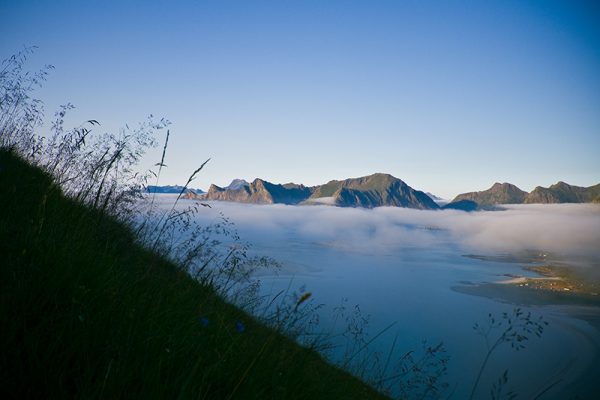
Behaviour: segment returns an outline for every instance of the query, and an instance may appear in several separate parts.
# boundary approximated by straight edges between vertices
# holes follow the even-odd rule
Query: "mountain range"
[[[212,184],[207,193],[188,192],[185,197],[205,200],[226,201],[257,204],[315,205],[324,204],[345,207],[356,207],[371,208],[383,206],[391,206],[430,210],[441,209],[454,209],[466,211],[472,211],[480,209],[493,209],[498,205],[506,204],[561,203],[600,203],[600,184],[589,187],[579,187],[560,182],[547,188],[537,186],[530,194],[509,183],[496,183],[489,189],[483,191],[464,193],[457,196],[450,202],[446,204],[437,196],[414,189],[401,180],[389,174],[376,173],[368,176],[341,180],[333,180],[321,185],[309,187],[296,183],[276,184],[258,178],[251,182],[240,179],[233,180],[229,186],[222,187]]]
[[[205,200],[215,200],[262,204],[296,204],[307,205],[326,204],[344,207],[355,207],[372,208],[382,206],[393,206],[423,209],[439,209],[438,205],[425,193],[414,189],[401,180],[388,174],[377,173],[369,176],[338,181],[333,180],[325,184],[311,187],[292,183],[283,184],[274,184],[258,178],[250,183],[242,180],[234,180],[228,187],[220,187],[212,184],[207,193],[196,197]]]

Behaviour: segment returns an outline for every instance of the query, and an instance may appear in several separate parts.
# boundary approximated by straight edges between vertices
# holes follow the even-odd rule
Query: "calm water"
[[[494,282],[506,279],[506,274],[527,275],[519,263],[491,262],[465,257],[465,254],[501,254],[526,250],[560,252],[597,257],[595,244],[600,243],[600,207],[516,207],[508,211],[489,213],[436,212],[385,208],[376,210],[344,209],[323,206],[307,207],[243,205],[226,203],[212,203],[213,209],[203,209],[197,218],[202,225],[216,220],[220,212],[229,217],[244,240],[251,244],[253,254],[269,255],[283,264],[279,272],[263,271],[258,278],[262,283],[262,294],[274,295],[282,290],[294,290],[304,286],[312,292],[314,301],[325,305],[320,311],[322,329],[327,331],[334,317],[334,309],[345,297],[348,306],[359,305],[363,314],[370,316],[369,333],[376,334],[394,322],[394,326],[371,345],[371,350],[388,354],[393,342],[397,338],[395,353],[399,356],[411,350],[420,350],[423,339],[434,345],[442,340],[450,357],[447,379],[457,399],[465,398],[469,393],[486,351],[485,342],[472,328],[475,322],[485,323],[489,312],[498,316],[503,312],[511,312],[515,305],[509,302],[460,293],[452,288],[470,283]],[[544,398],[558,398],[577,390],[585,398],[592,398],[600,389],[591,369],[600,367],[600,332],[584,319],[576,317],[581,309],[576,306],[539,305],[522,307],[536,316],[542,315],[549,325],[540,339],[533,337],[520,352],[513,351],[508,344],[500,348],[492,357],[480,384],[480,395],[487,399],[492,382],[497,380],[505,369],[509,369],[509,385],[522,398],[531,398],[542,389],[556,381],[560,381]],[[598,308],[586,308],[585,312],[598,315]]]

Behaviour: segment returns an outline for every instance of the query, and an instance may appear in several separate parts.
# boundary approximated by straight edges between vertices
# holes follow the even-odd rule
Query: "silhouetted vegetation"
[[[82,397],[87,398],[144,397],[174,398],[383,398],[390,393],[404,398],[440,398],[449,390],[445,377],[448,360],[443,344],[430,345],[424,342],[422,350],[396,355],[396,341],[387,354],[372,353],[370,345],[393,326],[369,335],[368,320],[357,306],[349,308],[344,301],[335,311],[335,331],[321,332],[317,312],[321,307],[304,288],[297,292],[284,291],[269,299],[259,296],[259,281],[252,278],[258,269],[279,267],[274,259],[249,255],[249,245],[242,240],[227,217],[209,227],[196,224],[194,216],[208,205],[197,201],[184,208],[178,201],[209,160],[194,170],[170,208],[164,209],[143,189],[150,180],[158,184],[168,150],[169,120],[152,117],[131,129],[128,125],[117,133],[97,133],[100,123],[92,119],[75,128],[67,129],[64,119],[73,106],[68,103],[56,112],[48,136],[38,134],[43,122],[43,104],[31,92],[44,81],[51,65],[32,75],[24,71],[25,61],[33,49],[29,48],[3,62],[0,77],[0,224],[2,353],[0,364],[2,398]],[[519,311],[489,349],[473,388],[472,398],[490,356],[503,342],[519,347],[529,334],[541,334],[542,323]],[[157,133],[167,131],[157,171],[139,172],[139,163],[147,149],[156,145]],[[506,372],[492,390],[493,398],[499,398],[509,377]],[[492,320],[487,330],[477,330],[488,341],[492,330],[504,326]],[[332,349],[340,343],[344,346],[342,359],[332,359]]]

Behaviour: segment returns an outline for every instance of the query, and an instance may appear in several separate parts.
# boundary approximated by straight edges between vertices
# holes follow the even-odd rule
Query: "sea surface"
[[[346,346],[342,336],[334,336],[343,330],[338,307],[343,303],[349,312],[357,305],[368,322],[363,326],[370,338],[378,337],[368,346],[369,352],[380,352],[385,360],[391,353],[388,374],[393,375],[393,363],[412,350],[416,356],[423,353],[423,340],[432,346],[442,342],[449,358],[445,380],[449,386],[441,398],[467,399],[487,351],[486,340],[473,329],[475,323],[485,326],[490,314],[498,320],[503,313],[512,313],[516,306],[536,319],[542,317],[548,324],[540,338],[530,333],[523,349],[516,351],[507,342],[494,350],[484,371],[475,398],[488,398],[493,384],[508,370],[508,380],[503,391],[513,390],[521,398],[533,398],[543,392],[541,398],[593,398],[600,390],[596,371],[600,370],[600,333],[597,322],[600,312],[597,304],[523,304],[510,299],[463,293],[462,288],[503,281],[515,276],[536,276],[522,268],[534,258],[543,264],[544,257],[552,257],[592,277],[598,276],[600,233],[600,207],[587,205],[531,206],[510,206],[504,211],[467,213],[459,211],[425,211],[394,208],[353,209],[324,206],[246,205],[211,201],[210,207],[200,207],[193,220],[202,225],[215,223],[225,216],[232,222],[242,241],[250,243],[250,255],[265,255],[279,261],[281,268],[260,270],[253,277],[261,282],[260,295],[272,298],[283,292],[310,291],[313,305],[322,304],[318,311],[320,331],[334,333],[332,342],[339,346],[329,351],[328,357],[342,359]],[[159,196],[158,206],[168,210],[174,196]],[[489,339],[492,343],[502,331],[498,328],[491,331]],[[179,201],[176,210],[191,206],[192,201]],[[400,393],[398,387],[392,387],[392,393]]]

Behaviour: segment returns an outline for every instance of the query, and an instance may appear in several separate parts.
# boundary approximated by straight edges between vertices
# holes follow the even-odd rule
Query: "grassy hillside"
[[[96,398],[305,399],[368,399],[384,398],[360,381],[327,363],[316,353],[301,347],[275,331],[265,327],[237,308],[224,302],[210,289],[202,286],[173,265],[137,245],[130,230],[115,220],[65,198],[49,177],[6,151],[0,150],[0,362],[0,398]]]

